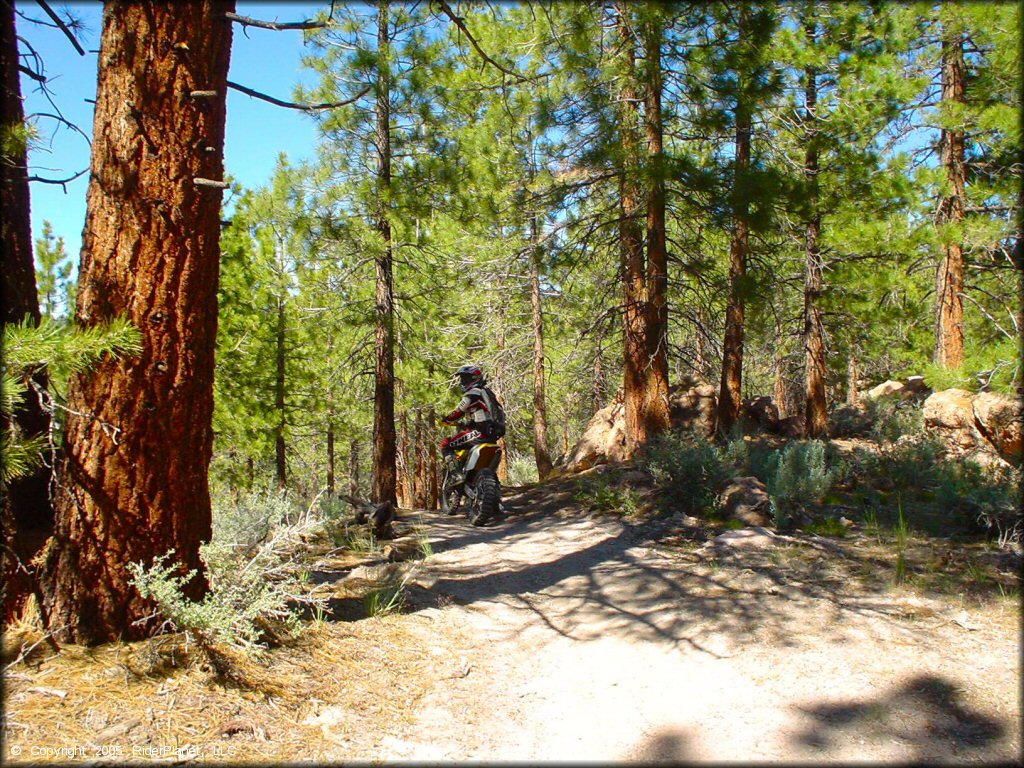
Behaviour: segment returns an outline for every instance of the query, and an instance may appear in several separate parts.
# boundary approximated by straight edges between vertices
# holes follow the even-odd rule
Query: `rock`
[[[714,538],[711,543],[720,548],[745,548],[764,549],[775,545],[775,534],[762,527],[752,527],[739,530],[729,531]]]
[[[608,406],[596,412],[588,423],[583,435],[567,456],[564,465],[566,472],[579,472],[605,462],[624,460],[626,453],[624,415],[624,407],[620,395]]]
[[[897,397],[901,400],[920,399],[928,395],[930,391],[922,376],[911,376],[904,381],[888,380],[872,388],[862,395],[862,400],[869,400],[887,397]]]
[[[1024,459],[1024,411],[1019,400],[1006,395],[988,392],[984,392],[975,396],[972,403],[974,424],[981,434],[1002,459],[1016,466],[1021,466]]]
[[[801,415],[795,415],[779,420],[777,428],[779,434],[794,439],[802,438],[804,434],[804,417]]]
[[[770,500],[766,487],[758,478],[750,476],[733,479],[720,495],[720,500],[725,516],[729,519],[736,519],[749,526],[767,526],[770,522]]]
[[[632,470],[624,473],[619,479],[618,484],[620,488],[635,488],[645,486],[651,486],[653,483],[652,477],[645,472],[640,470]]]
[[[973,402],[975,396],[968,391],[954,388],[933,393],[925,400],[923,414],[925,427],[939,436],[953,449],[958,452],[972,451],[986,447],[988,443],[975,425]]]
[[[904,386],[902,382],[891,380],[887,380],[864,393],[863,398],[868,399],[876,399],[893,395],[900,393]]]
[[[756,428],[768,433],[777,433],[780,419],[778,407],[770,396],[760,396],[752,399],[744,400],[742,404],[742,416]]]
[[[670,420],[673,428],[686,429],[711,437],[714,433],[716,422],[716,389],[713,385],[691,377],[685,377],[681,382],[669,389]]]

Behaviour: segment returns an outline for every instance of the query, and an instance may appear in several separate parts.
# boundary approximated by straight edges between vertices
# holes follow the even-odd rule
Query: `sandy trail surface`
[[[569,491],[546,486],[509,494],[505,521],[475,530],[463,518],[421,515],[435,552],[418,566],[409,620],[429,626],[433,653],[457,670],[419,699],[412,721],[362,754],[344,753],[344,759],[439,761],[586,761],[983,762],[1020,760],[1020,666],[1018,610],[1005,604],[966,609],[954,599],[931,598],[900,589],[869,589],[822,569],[787,570],[782,563],[801,545],[779,541],[769,547],[722,550],[710,544],[677,547],[657,524],[631,525],[619,519],[588,517],[572,510]]]

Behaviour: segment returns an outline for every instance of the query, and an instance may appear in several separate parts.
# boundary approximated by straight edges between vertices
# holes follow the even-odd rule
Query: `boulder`
[[[579,472],[609,461],[623,461],[626,457],[626,448],[624,414],[624,407],[620,395],[611,404],[595,413],[589,422],[582,436],[567,456],[563,465],[565,472]]]
[[[1002,459],[1016,466],[1021,466],[1024,455],[1024,411],[1019,400],[1010,396],[989,392],[983,392],[973,397],[972,406],[975,427]]]
[[[799,439],[803,437],[805,421],[803,415],[795,415],[779,420],[777,428],[778,434],[793,439]]]
[[[756,428],[764,432],[777,433],[780,419],[778,407],[770,396],[760,396],[755,398],[744,400],[742,404],[742,416]]]
[[[671,387],[669,393],[670,418],[673,428],[688,429],[709,437],[714,434],[717,402],[715,386],[692,377],[685,377],[680,383]]]
[[[776,537],[772,532],[762,527],[751,527],[739,530],[729,531],[714,538],[711,543],[718,548],[748,548],[763,549],[774,546]]]
[[[767,526],[770,522],[770,499],[766,487],[758,478],[750,476],[733,479],[720,495],[720,502],[724,515],[730,519],[736,519],[748,526]]]
[[[922,399],[931,393],[922,376],[909,376],[905,381],[888,380],[872,388],[862,395],[861,400],[871,400],[886,397],[897,397],[902,401],[913,399]]]
[[[973,402],[975,397],[971,392],[954,388],[933,393],[925,400],[923,412],[925,427],[939,436],[953,449],[958,452],[967,452],[986,447],[987,442],[975,425]]]

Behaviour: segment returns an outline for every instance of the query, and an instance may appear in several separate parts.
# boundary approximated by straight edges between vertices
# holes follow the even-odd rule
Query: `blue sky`
[[[317,133],[312,119],[303,113],[269,104],[229,89],[228,96],[225,171],[247,188],[263,184],[273,172],[278,154],[283,150],[294,164],[313,155]],[[86,26],[80,41],[88,54],[82,58],[59,30],[32,24],[18,17],[18,32],[39,54],[50,82],[53,101],[63,116],[91,136],[93,105],[85,100],[95,98],[97,54],[101,29],[102,4],[98,2],[57,3],[50,0],[56,11],[66,8]],[[273,31],[248,28],[247,33],[235,24],[229,79],[288,101],[296,84],[314,85],[313,75],[301,69],[302,31]],[[64,237],[66,249],[76,266],[85,216],[85,202],[88,173],[63,187],[37,182],[31,185],[33,239],[40,237],[45,219],[52,222],[55,236]],[[83,138],[49,118],[36,118],[40,139],[30,154],[30,174],[57,179],[68,177],[89,166],[89,146]],[[318,9],[326,7],[324,2],[246,2],[238,1],[237,13],[265,20],[292,21],[312,18]],[[25,76],[21,77],[26,114],[54,112],[54,108],[39,91],[38,84]],[[30,18],[46,18],[39,6],[26,0],[18,0],[16,8]]]

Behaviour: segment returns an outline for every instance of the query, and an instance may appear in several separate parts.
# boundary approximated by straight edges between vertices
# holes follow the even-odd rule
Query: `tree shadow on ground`
[[[874,699],[819,704],[798,709],[812,719],[811,725],[793,738],[795,748],[828,754],[838,746],[859,742],[869,749],[872,745],[895,743],[908,747],[913,751],[910,761],[919,763],[997,757],[985,753],[996,746],[1006,734],[1005,725],[966,706],[962,701],[961,692],[954,683],[934,675],[918,675]]]
[[[612,634],[688,646],[715,656],[730,650],[713,648],[704,640],[712,635],[727,636],[729,642],[750,642],[754,632],[768,632],[777,646],[797,646],[808,628],[796,614],[814,600],[824,626],[838,639],[842,639],[844,617],[861,612],[886,622],[892,600],[882,592],[836,580],[788,577],[772,566],[767,552],[734,553],[695,546],[675,553],[671,559],[651,548],[671,530],[667,520],[635,524],[620,519],[600,521],[604,537],[584,532],[583,517],[566,512],[555,494],[548,493],[548,503],[538,509],[519,503],[508,521],[495,527],[476,529],[456,517],[430,520],[433,550],[437,555],[480,544],[483,554],[436,567],[435,578],[414,594],[408,606],[414,610],[450,602],[465,604],[498,603],[532,615],[532,620],[574,640],[592,640]],[[549,546],[523,552],[516,547],[537,534],[548,536]],[[558,508],[563,525],[549,520],[553,508]],[[589,535],[585,543],[574,539],[576,535]]]

